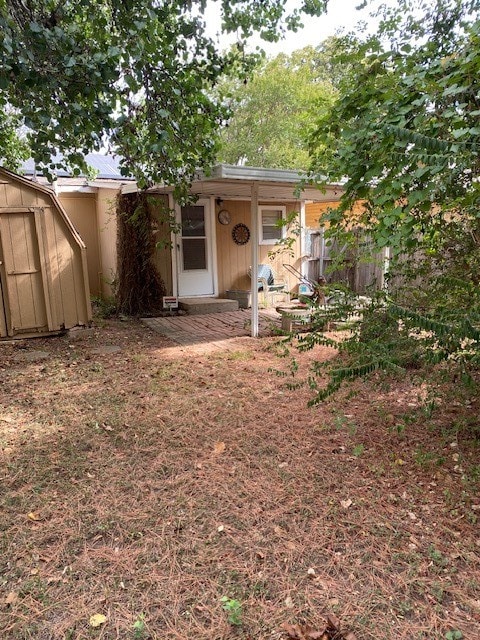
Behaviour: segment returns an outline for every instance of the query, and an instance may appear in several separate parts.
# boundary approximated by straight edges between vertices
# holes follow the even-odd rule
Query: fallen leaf
[[[216,442],[214,445],[214,449],[213,451],[214,455],[219,455],[223,453],[225,451],[226,447],[225,442],[223,442],[219,441],[221,442]]]
[[[35,521],[39,521],[41,520],[41,516],[38,512],[32,511],[27,514],[27,516],[30,520]]]
[[[354,502],[350,499],[346,499],[348,500],[341,500],[340,502],[341,506],[345,509],[348,509],[353,503]]]
[[[298,637],[297,634],[296,627],[286,622],[281,625],[283,630],[284,630],[290,639],[295,639]]]
[[[283,623],[282,628],[286,633],[290,640],[328,640],[329,637],[325,630],[322,631],[316,630],[314,628],[307,625],[292,625],[288,623]]]
[[[101,614],[95,614],[90,617],[89,621],[89,625],[92,627],[98,627],[105,623],[107,621],[107,617],[105,615]]]
[[[18,599],[18,593],[12,591],[10,592],[9,592],[5,599],[5,604],[10,605],[14,604]]]

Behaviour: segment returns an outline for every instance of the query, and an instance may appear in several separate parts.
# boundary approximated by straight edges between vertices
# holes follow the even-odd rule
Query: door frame
[[[3,337],[9,337],[13,336],[8,291],[6,268],[2,244],[1,221],[0,224],[0,329],[2,330],[0,334]],[[0,214],[6,212],[6,209],[2,207]]]
[[[8,301],[6,293],[6,279],[4,259],[1,244],[1,238],[0,241],[0,338],[5,338],[11,336],[11,326],[9,322],[9,316]]]
[[[218,273],[217,250],[216,234],[215,215],[215,197],[207,197],[199,198],[195,204],[204,205],[205,209],[207,247],[210,255],[212,276],[213,290],[213,294],[203,294],[184,296],[181,297],[218,297]],[[172,284],[173,294],[180,298],[179,287],[179,235],[172,231],[171,235],[172,249]],[[180,219],[180,205],[176,203],[171,192],[169,195],[169,208],[175,211],[175,219],[178,223]]]

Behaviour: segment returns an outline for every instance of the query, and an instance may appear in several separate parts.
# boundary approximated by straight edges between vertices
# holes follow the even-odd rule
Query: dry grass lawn
[[[289,392],[283,379],[269,372],[269,366],[288,367],[269,350],[275,339],[238,339],[230,351],[200,352],[177,347],[136,322],[109,321],[75,339],[67,336],[0,346],[0,639],[5,640],[166,640],[322,638],[327,614],[337,615],[345,638],[350,630],[358,640],[480,639],[480,516],[479,403],[467,404],[458,390],[430,388],[417,376],[354,384],[320,407],[308,408],[309,388]],[[50,354],[43,360],[18,359],[39,348]],[[316,358],[330,358],[334,352],[318,347]],[[95,350],[109,345],[121,347],[106,354]],[[431,412],[431,393],[437,396],[435,409]]]

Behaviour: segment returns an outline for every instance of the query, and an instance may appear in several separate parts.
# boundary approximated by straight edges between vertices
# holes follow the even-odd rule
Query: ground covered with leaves
[[[176,346],[138,323],[110,321],[77,335],[0,346],[0,638],[5,639],[65,640],[102,639],[296,639],[474,639],[480,637],[480,478],[478,404],[440,380],[428,382],[419,372],[393,380],[380,377],[351,385],[318,407],[306,407],[312,392],[306,386],[291,392],[270,367],[288,370],[287,360],[277,360],[271,348],[276,339],[235,339],[228,350],[207,352]],[[319,347],[299,359],[333,357],[334,349]],[[30,352],[40,350],[48,355],[39,360]]]

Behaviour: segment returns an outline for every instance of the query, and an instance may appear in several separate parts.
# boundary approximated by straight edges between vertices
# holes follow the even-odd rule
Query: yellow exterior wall
[[[88,268],[92,294],[110,298],[114,293],[113,285],[117,269],[117,252],[116,189],[98,188],[95,194],[62,193],[60,197],[71,218],[87,246]],[[215,205],[214,218],[216,241],[214,252],[217,268],[218,295],[223,298],[229,289],[248,290],[251,286],[248,270],[251,265],[251,241],[244,245],[235,244],[231,235],[233,227],[239,223],[244,223],[251,229],[250,201],[223,200],[221,205]],[[259,245],[259,263],[271,264],[279,280],[287,282],[290,289],[294,291],[299,281],[284,269],[283,264],[290,264],[301,272],[300,239],[296,238],[293,247],[293,256],[287,250],[276,254],[272,261],[268,253],[276,250],[274,245]],[[154,261],[164,281],[167,294],[173,294],[172,256],[170,246],[160,246],[156,252]],[[329,207],[338,205],[338,201],[331,201],[305,205],[305,227],[318,228],[320,215]],[[152,230],[158,242],[165,245],[170,243],[170,228],[160,207],[155,211],[156,225]],[[300,211],[300,201],[280,202],[259,201],[259,205],[273,204],[277,206],[285,206],[287,213]],[[219,224],[217,214],[220,209],[227,209],[231,215],[230,225]],[[168,195],[157,195],[158,200],[168,209]]]
[[[155,236],[155,240],[158,246],[154,258],[154,263],[164,282],[167,295],[173,295],[172,261],[171,242],[171,230],[168,222],[169,210],[169,200],[167,195],[157,195],[155,199],[158,203],[158,206],[153,206],[152,211],[155,222],[152,232]]]
[[[249,290],[251,286],[248,270],[251,265],[251,240],[245,245],[236,245],[232,238],[232,228],[239,223],[244,223],[251,230],[251,206],[249,201],[233,201],[223,200],[220,206],[215,206],[215,214],[219,296],[224,297],[229,289]],[[298,281],[283,268],[284,263],[292,264],[296,269],[300,269],[300,240],[296,237],[293,249],[294,258],[286,251],[279,253],[271,260],[268,254],[275,250],[275,245],[259,245],[259,264],[263,263],[271,265],[278,279],[286,281],[292,290]],[[292,211],[300,212],[300,202],[273,203],[262,200],[259,205],[273,204],[286,207],[287,216]],[[217,214],[220,209],[227,209],[231,215],[231,221],[229,225],[223,225],[218,222]]]
[[[86,246],[88,271],[90,290],[92,296],[99,296],[102,290],[101,281],[101,264],[98,231],[97,216],[97,205],[95,193],[61,193],[60,200],[73,224],[80,235]]]
[[[321,221],[322,216],[326,213],[328,209],[336,209],[339,205],[339,200],[335,201],[310,203],[306,203],[305,220],[305,227],[312,229],[317,229],[322,226],[328,226],[328,223],[322,222]],[[351,210],[352,214],[357,215],[361,214],[363,210],[363,205],[359,200]]]
[[[100,270],[101,292],[104,297],[108,298],[114,296],[114,282],[116,277],[117,267],[117,230],[116,207],[116,200],[118,192],[112,189],[105,189],[99,188],[97,194],[97,212],[98,238],[100,258]]]

